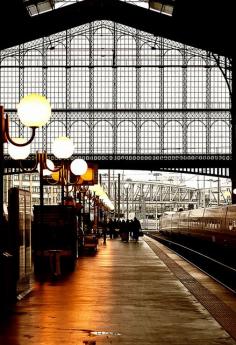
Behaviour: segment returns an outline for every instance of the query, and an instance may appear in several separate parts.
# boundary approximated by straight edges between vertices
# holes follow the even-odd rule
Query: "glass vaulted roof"
[[[34,16],[53,10],[77,3],[78,2],[85,1],[87,0],[23,0],[24,3],[30,16]],[[119,0],[125,2],[161,13],[167,15],[172,16],[174,8],[175,0]]]

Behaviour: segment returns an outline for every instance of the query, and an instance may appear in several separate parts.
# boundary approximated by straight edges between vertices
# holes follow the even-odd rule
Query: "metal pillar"
[[[129,191],[127,186],[126,191],[126,207],[127,221],[129,217]]]
[[[0,229],[3,229],[4,222],[3,205],[3,185],[4,167],[4,147],[3,142],[4,144],[3,129],[3,124],[1,120],[0,123]],[[4,109],[1,105],[0,108],[0,117],[1,119],[4,112]],[[3,245],[0,241],[0,249]],[[0,240],[1,242],[1,237]]]
[[[120,220],[120,200],[121,202],[120,197],[120,174],[118,174],[118,220]]]
[[[116,219],[117,209],[117,185],[115,180],[114,183],[114,209],[115,217]]]
[[[111,195],[111,184],[110,173],[110,169],[108,169],[108,196],[110,199]]]
[[[234,98],[236,97],[235,94],[235,89],[236,83],[235,79],[236,75],[235,68],[235,57],[233,57],[232,60],[232,84],[231,103],[231,109],[232,137],[232,163],[230,174],[232,183],[232,204],[236,204],[236,169],[234,165],[235,164],[236,154],[236,121],[235,106],[235,102]]]

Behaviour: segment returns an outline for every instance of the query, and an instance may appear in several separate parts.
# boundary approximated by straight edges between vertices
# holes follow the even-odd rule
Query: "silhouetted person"
[[[111,240],[113,238],[114,234],[114,223],[112,219],[110,218],[108,223],[107,226]]]
[[[134,216],[133,227],[133,237],[135,241],[138,241],[139,236],[139,232],[141,229],[141,224],[139,220],[135,217]]]
[[[103,240],[103,244],[106,244],[106,240],[107,230],[107,225],[105,222],[101,224],[102,226],[102,232]]]
[[[124,218],[121,222],[120,227],[120,232],[121,240],[124,242],[128,242],[129,236],[129,232],[128,225],[125,221]]]

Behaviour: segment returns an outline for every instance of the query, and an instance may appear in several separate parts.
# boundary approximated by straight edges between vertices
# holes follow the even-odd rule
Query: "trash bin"
[[[12,305],[16,302],[16,278],[14,266],[14,257],[10,253],[5,251],[1,251],[0,254],[0,281],[1,279],[0,288],[0,309],[5,311],[9,310]]]

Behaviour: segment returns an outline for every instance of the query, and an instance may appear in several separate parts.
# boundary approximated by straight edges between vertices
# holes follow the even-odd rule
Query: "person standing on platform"
[[[129,236],[129,231],[128,226],[124,219],[121,222],[120,228],[120,232],[121,240],[124,242],[128,242]]]
[[[141,224],[139,220],[135,217],[134,216],[133,227],[133,237],[136,242],[138,241],[139,237],[139,232],[141,229]]]
[[[106,244],[106,240],[107,230],[107,224],[104,222],[102,225],[102,230],[103,244]]]
[[[110,239],[112,239],[114,235],[114,223],[112,219],[110,217],[108,224],[107,223],[108,230],[110,237]]]
[[[132,218],[129,222],[129,230],[130,236],[133,240],[134,225],[134,222]]]

